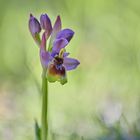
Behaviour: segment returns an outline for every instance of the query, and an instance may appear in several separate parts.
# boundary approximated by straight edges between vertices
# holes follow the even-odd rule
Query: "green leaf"
[[[37,121],[35,119],[35,140],[41,140],[41,128],[39,126]]]

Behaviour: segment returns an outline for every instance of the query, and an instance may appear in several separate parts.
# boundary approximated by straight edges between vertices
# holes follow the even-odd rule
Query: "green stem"
[[[42,118],[41,122],[42,124],[41,137],[42,139],[40,140],[47,140],[48,128],[48,122],[47,117],[48,113],[47,115],[48,111],[48,82],[46,77],[46,73],[47,72],[43,71],[42,78]]]

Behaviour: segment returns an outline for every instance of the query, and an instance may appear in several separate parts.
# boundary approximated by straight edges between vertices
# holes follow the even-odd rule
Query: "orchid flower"
[[[70,29],[61,29],[61,21],[60,16],[57,16],[57,18],[55,22],[53,28],[51,22],[51,21],[47,14],[42,14],[40,17],[40,22],[31,14],[30,13],[29,25],[29,29],[35,41],[39,47],[40,51],[40,58],[43,69],[47,70],[46,71],[46,76],[48,81],[51,82],[59,81],[62,85],[66,83],[67,81],[67,71],[69,71],[74,69],[81,63],[76,59],[68,57],[69,55],[65,48],[68,45],[74,34],[74,33],[75,32]],[[40,34],[41,30],[43,30],[42,37],[40,40]],[[46,46],[48,39],[49,41],[49,45],[47,48]]]

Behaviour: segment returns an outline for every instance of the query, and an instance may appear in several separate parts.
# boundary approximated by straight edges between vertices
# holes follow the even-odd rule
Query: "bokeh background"
[[[57,82],[53,84],[49,84],[49,125],[52,140],[140,140],[140,0],[50,0],[14,0],[10,1],[0,0],[0,140],[34,140],[34,118],[40,123],[41,109],[41,96],[40,92],[41,82],[41,68],[38,49],[28,30],[28,21],[30,12],[38,18],[41,13],[48,13],[53,24],[58,14],[62,18],[63,28],[72,28],[75,32],[75,36],[67,47],[67,51],[71,53],[71,57],[79,59],[81,63],[77,70],[68,73],[68,83],[63,86]]]

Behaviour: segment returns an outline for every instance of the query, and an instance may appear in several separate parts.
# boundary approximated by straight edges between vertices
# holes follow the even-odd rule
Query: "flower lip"
[[[57,77],[65,76],[66,72],[65,67],[62,65],[58,65],[50,64],[48,70],[49,74],[53,75],[54,76],[59,76]],[[58,79],[57,78],[57,80],[58,80]]]
[[[31,33],[31,34],[35,35],[36,33],[40,33],[41,31],[41,27],[39,21],[31,14],[30,13],[29,25],[29,29]]]

